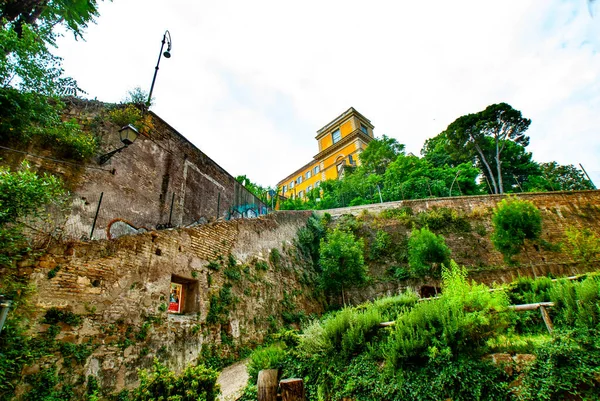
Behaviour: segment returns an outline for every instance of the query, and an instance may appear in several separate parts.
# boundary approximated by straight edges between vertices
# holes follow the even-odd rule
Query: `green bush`
[[[273,267],[277,269],[281,267],[280,265],[282,257],[280,252],[277,248],[273,248],[270,253],[269,256],[269,260],[271,263]]]
[[[326,238],[320,240],[320,265],[322,269],[322,282],[326,290],[334,291],[341,290],[344,298],[343,290],[344,286],[355,285],[362,283],[367,279],[367,268],[365,264],[363,255],[364,243],[362,239],[357,240],[353,234],[336,228],[327,234]]]
[[[56,324],[61,322],[73,326],[77,326],[81,324],[82,320],[81,316],[69,311],[66,311],[53,307],[46,311],[44,318],[43,323],[48,324]]]
[[[370,245],[370,251],[369,256],[371,260],[376,260],[387,255],[390,251],[391,245],[391,236],[386,232],[382,230],[378,230],[375,235],[374,239]]]
[[[219,393],[219,386],[216,382],[218,377],[218,372],[203,365],[193,366],[189,366],[178,376],[155,359],[153,368],[149,371],[143,369],[140,373],[140,383],[139,387],[131,391],[126,399],[129,401],[149,401],[154,400],[177,401],[195,401],[199,400],[212,401],[216,400]]]
[[[420,229],[414,229],[412,232],[408,242],[408,259],[409,265],[413,274],[418,277],[430,276],[439,277],[442,265],[447,265],[450,257],[451,252],[445,243],[444,236],[433,234],[427,227]]]
[[[490,292],[485,285],[469,284],[466,279],[466,269],[459,266],[452,260],[448,269],[444,268],[442,273],[443,283],[443,292],[441,298],[419,303],[409,311],[399,316],[385,347],[386,360],[392,366],[398,367],[408,362],[421,362],[443,355],[471,354],[481,352],[481,346],[488,339],[496,335],[509,324],[506,315],[496,313],[504,310],[508,304],[508,298],[503,291]]]
[[[257,381],[259,371],[267,369],[281,369],[286,353],[284,343],[276,343],[264,348],[259,348],[253,351],[249,358],[249,361],[247,366],[249,377],[249,383],[256,383]]]
[[[417,222],[422,227],[427,227],[434,231],[442,231],[467,232],[471,230],[470,222],[463,216],[460,216],[456,210],[449,208],[434,208],[428,211],[419,213],[417,216]]]
[[[577,260],[585,263],[589,263],[593,260],[597,259],[600,255],[600,237],[596,236],[589,228],[578,229],[574,227],[568,227],[565,233],[569,247],[570,254]]]
[[[492,220],[494,231],[491,238],[492,242],[496,249],[502,253],[506,261],[510,262],[513,256],[517,255],[522,249],[526,240],[534,240],[538,239],[541,233],[542,225],[542,221],[540,212],[532,202],[513,198],[508,198],[501,201],[494,210]]]

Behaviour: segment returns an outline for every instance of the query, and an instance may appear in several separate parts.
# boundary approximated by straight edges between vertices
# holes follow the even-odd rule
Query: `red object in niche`
[[[181,313],[183,302],[183,285],[175,283],[171,283],[170,290],[168,311],[172,313]]]

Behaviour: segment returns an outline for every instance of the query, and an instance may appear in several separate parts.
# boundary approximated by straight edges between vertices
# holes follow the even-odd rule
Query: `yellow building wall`
[[[331,134],[327,134],[327,135],[320,139],[319,144],[319,151],[321,151],[325,149],[332,145],[332,138]]]
[[[349,120],[345,122],[340,126],[341,136],[342,139],[353,131],[353,127],[352,120]]]

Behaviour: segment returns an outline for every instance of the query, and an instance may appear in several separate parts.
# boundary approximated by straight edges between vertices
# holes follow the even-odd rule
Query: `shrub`
[[[386,255],[390,252],[391,240],[390,235],[386,232],[382,230],[378,230],[376,233],[375,238],[371,244],[370,249],[370,259],[373,260],[377,259]]]
[[[511,258],[519,253],[525,244],[525,240],[537,240],[541,234],[542,224],[541,214],[532,202],[510,198],[501,200],[494,211],[492,221],[494,229],[491,239],[496,249],[501,252],[507,262],[511,261]]]
[[[69,311],[64,311],[59,309],[54,306],[46,311],[44,318],[43,323],[48,324],[56,324],[60,322],[73,326],[77,326],[81,324],[82,320],[81,316]]]
[[[367,277],[367,268],[364,263],[363,251],[364,245],[362,238],[357,240],[353,234],[336,228],[332,231],[328,233],[327,238],[321,239],[320,246],[320,265],[322,269],[322,281],[325,289],[334,291],[341,290],[344,299],[343,287],[353,284],[359,284],[365,281]]]
[[[270,253],[269,255],[269,259],[274,268],[279,268],[280,266],[281,258],[281,254],[277,248],[273,248]]]
[[[311,258],[315,266],[318,266],[320,240],[325,236],[325,229],[322,220],[319,219],[314,215],[308,219],[306,226],[299,229],[297,235],[297,245],[298,247],[304,255]]]
[[[189,366],[178,376],[155,359],[153,368],[149,371],[143,369],[140,373],[140,383],[139,387],[131,391],[127,400],[134,401],[167,400],[190,401],[202,400],[211,401],[215,401],[219,392],[219,386],[216,382],[218,376],[218,372],[203,365],[193,366]]]
[[[427,228],[413,230],[409,239],[408,246],[408,257],[409,265],[413,274],[419,277],[430,275],[438,278],[440,274],[440,268],[442,264],[447,265],[451,252],[445,243],[444,237],[440,235],[436,235]]]
[[[496,313],[504,310],[508,304],[508,299],[503,291],[490,292],[488,287],[483,285],[469,284],[466,279],[466,269],[451,261],[448,269],[444,268],[442,273],[443,283],[443,292],[441,298],[419,303],[406,313],[399,316],[385,347],[385,358],[391,366],[397,367],[409,361],[420,361],[436,358],[439,353],[451,355],[456,355],[460,352],[467,354],[482,352],[480,346],[488,339],[498,334],[509,323],[506,315]]]
[[[265,271],[268,270],[268,265],[265,261],[259,260],[255,262],[255,267],[257,270],[261,270]]]
[[[417,222],[423,227],[427,227],[432,230],[437,231],[441,230],[446,231],[467,232],[471,230],[470,224],[466,218],[462,216],[460,216],[456,210],[449,208],[434,208],[426,212],[422,212],[417,215]]]
[[[587,263],[595,259],[597,259],[600,254],[600,238],[587,228],[579,229],[570,226],[565,232],[569,246],[570,253],[576,260]]]
[[[281,368],[286,354],[283,343],[276,343],[264,348],[259,348],[253,351],[249,358],[248,366],[249,382],[252,383],[257,383],[258,374],[260,370],[269,369],[277,369]]]

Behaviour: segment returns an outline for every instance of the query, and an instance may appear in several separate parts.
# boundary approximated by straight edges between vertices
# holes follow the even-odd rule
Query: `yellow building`
[[[319,152],[314,156],[313,160],[286,177],[277,184],[280,195],[287,199],[306,198],[306,194],[326,180],[337,179],[343,174],[343,165],[357,166],[360,162],[358,156],[373,138],[373,124],[366,118],[352,107],[317,131],[317,137]]]

